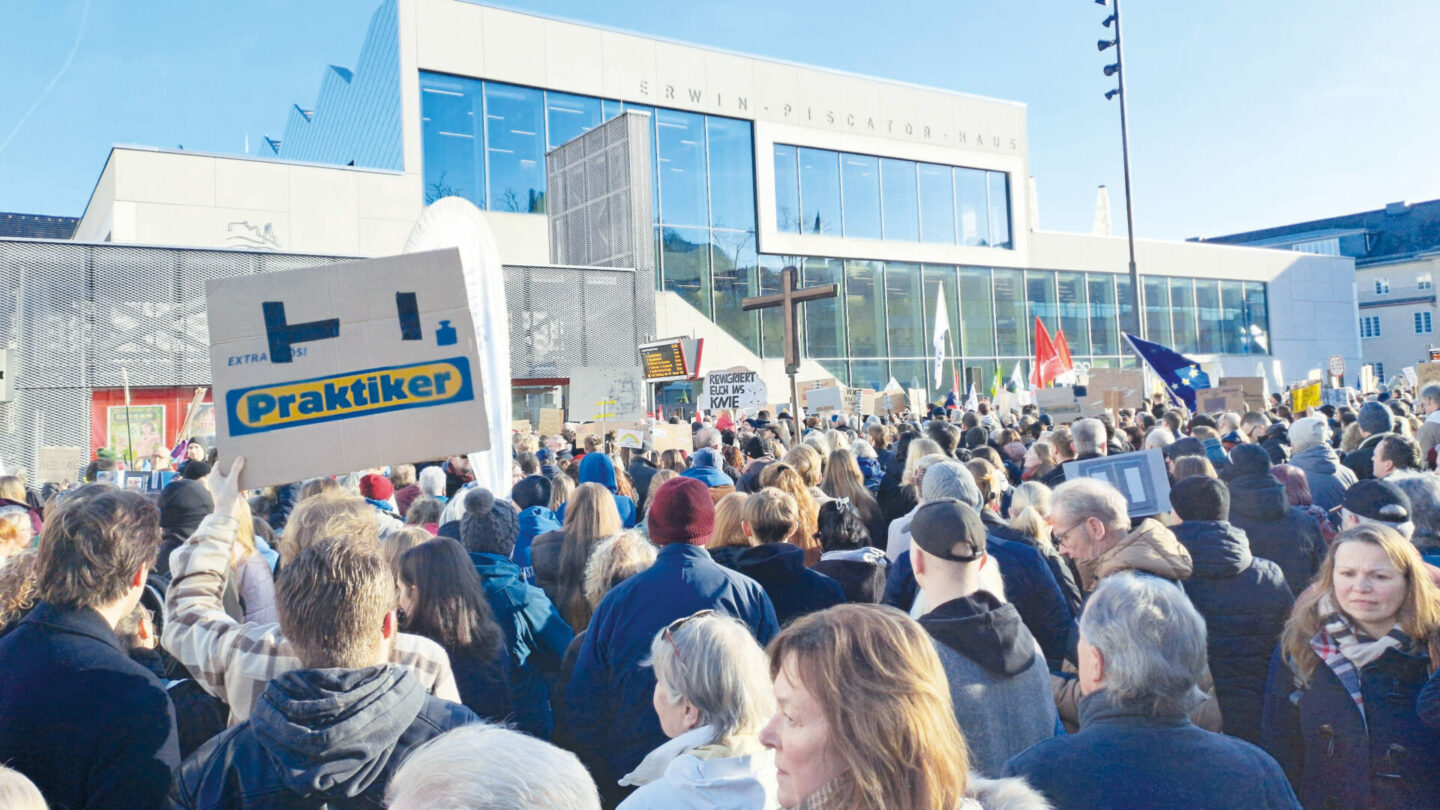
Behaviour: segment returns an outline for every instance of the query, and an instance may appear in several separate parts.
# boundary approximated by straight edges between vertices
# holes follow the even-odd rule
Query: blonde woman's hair
[[[1004,473],[991,462],[983,458],[976,457],[965,463],[974,478],[981,494],[983,503],[988,504],[994,502],[998,502],[1003,491]]]
[[[749,495],[744,505],[743,514],[744,523],[749,524],[753,540],[760,544],[793,541],[800,526],[799,508],[794,498],[786,492],[773,488],[764,488],[759,492]]]
[[[577,484],[573,477],[563,474],[551,478],[552,490],[549,508],[553,511],[558,511],[562,505],[568,501]]]
[[[827,462],[824,477],[820,485],[823,492],[833,498],[847,498],[859,510],[862,520],[869,526],[882,516],[878,503],[865,486],[864,477],[860,470],[854,453],[849,449],[843,447],[832,452]]]
[[[645,499],[645,511],[647,516],[655,495],[664,483],[674,478],[679,477],[679,473],[671,469],[662,468],[655,471],[651,477]]]
[[[895,608],[873,605],[846,604],[797,618],[771,641],[768,650],[772,680],[783,670],[791,681],[800,684],[819,703],[830,732],[828,748],[844,766],[834,807],[897,810],[954,810],[964,798],[969,769],[969,752],[955,718],[947,679],[929,635],[913,620]]]
[[[653,666],[659,686],[672,705],[686,699],[698,709],[700,725],[710,726],[716,735],[711,742],[727,745],[739,738],[755,737],[775,711],[773,689],[768,677],[766,656],[747,626],[733,617],[714,613],[693,616],[661,631],[653,639],[648,659],[641,663]]]
[[[595,546],[585,569],[584,594],[592,609],[596,608],[607,593],[615,586],[632,576],[649,568],[657,557],[658,549],[638,531],[629,530],[602,541]]]
[[[713,530],[710,541],[706,545],[706,549],[713,550],[732,546],[745,547],[756,545],[753,539],[745,534],[742,527],[746,502],[749,496],[740,492],[733,492],[724,496],[715,505],[715,513]]]
[[[824,433],[817,431],[812,431],[804,436],[801,442],[797,443],[794,447],[808,446],[823,458],[831,451],[830,442]]]
[[[1360,431],[1358,420],[1352,422],[1343,430],[1340,443],[1339,451],[1343,453],[1353,452],[1365,440]]]
[[[785,453],[781,460],[796,470],[807,487],[819,486],[823,473],[822,457],[819,451],[808,442],[796,446]]]
[[[410,525],[393,532],[382,541],[383,549],[388,562],[398,583],[401,577],[401,557],[410,549],[435,538],[427,530],[419,526]]]
[[[1189,477],[1200,476],[1211,478],[1218,478],[1217,472],[1208,458],[1201,456],[1188,455],[1174,460],[1173,476],[1175,480],[1179,481]]]
[[[1407,582],[1407,591],[1396,620],[1403,632],[1420,644],[1428,644],[1440,631],[1440,591],[1433,583],[1415,546],[1393,529],[1368,522],[1338,533],[1310,587],[1298,597],[1281,638],[1282,649],[1293,670],[1307,686],[1320,660],[1309,644],[1325,618],[1319,611],[1320,603],[1327,595],[1338,610],[1339,606],[1334,597],[1335,560],[1339,549],[1347,543],[1369,543],[1380,547]]]
[[[1051,493],[1050,489],[1044,485],[1033,481],[1026,481],[1012,489],[1008,526],[1036,539],[1042,550],[1049,550],[1051,545],[1051,529],[1048,519],[1050,513]]]
[[[761,487],[772,487],[788,494],[794,498],[800,514],[800,529],[793,537],[794,544],[805,550],[805,563],[808,568],[819,561],[823,551],[818,538],[818,505],[796,470],[785,462],[775,462],[764,467],[759,476]]]
[[[586,600],[583,591],[586,567],[594,547],[599,541],[618,534],[623,528],[613,494],[599,483],[586,483],[579,486],[567,505],[562,531],[563,540],[558,562],[556,604],[569,625],[577,631],[587,626],[594,609]]]
[[[906,485],[915,485],[914,476],[922,458],[931,455],[945,455],[939,444],[929,438],[916,438],[908,444],[906,463],[903,470],[902,483]]]
[[[299,501],[287,522],[279,544],[282,567],[292,561],[306,549],[328,538],[341,538],[353,542],[378,544],[379,540],[374,509],[362,498],[338,490],[324,493]]]
[[[26,490],[24,480],[18,475],[5,475],[0,477],[0,497],[23,504],[27,502]]]
[[[0,808],[7,810],[47,810],[47,804],[39,789],[23,774],[0,764]]]
[[[521,436],[518,436],[514,444],[517,453],[537,453],[539,449],[539,436],[533,433],[529,433]]]
[[[254,529],[254,516],[248,503],[243,497],[236,500],[232,513],[238,524],[236,532],[235,544],[243,550],[241,561],[247,559],[257,551],[256,547]]]

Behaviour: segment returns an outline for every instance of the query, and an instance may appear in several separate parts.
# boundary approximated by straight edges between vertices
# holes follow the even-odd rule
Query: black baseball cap
[[[957,499],[947,498],[925,503],[916,510],[910,525],[912,542],[927,553],[938,558],[958,562],[973,562],[985,556],[986,542],[986,530],[978,511]]]
[[[1341,506],[1358,517],[1385,523],[1402,524],[1411,521],[1411,503],[1404,491],[1390,482],[1378,479],[1369,479],[1356,483],[1347,490]]]
[[[1167,446],[1163,453],[1165,457],[1172,460],[1185,456],[1198,456],[1203,457],[1207,455],[1203,442],[1191,436],[1187,436],[1178,439]]]

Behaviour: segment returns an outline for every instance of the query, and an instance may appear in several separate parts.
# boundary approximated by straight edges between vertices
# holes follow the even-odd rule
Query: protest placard
[[[1251,411],[1266,411],[1267,390],[1268,386],[1264,377],[1220,377],[1215,387],[1228,390],[1238,388],[1241,394],[1244,406]]]
[[[844,388],[837,384],[813,389],[808,392],[806,406],[809,411],[817,413],[824,412],[837,412],[844,409]]]
[[[768,397],[767,387],[757,372],[741,368],[735,368],[730,370],[711,372],[705,377],[705,384],[699,404],[700,409],[706,411],[732,410],[764,407]]]
[[[1321,385],[1318,381],[1292,389],[1291,393],[1292,405],[1292,412],[1298,419],[1306,408],[1313,407],[1318,408],[1322,406]]]
[[[1088,460],[1066,462],[1063,466],[1066,480],[1076,480],[1080,478],[1095,478],[1111,484],[1126,498],[1129,516],[1135,518],[1168,513],[1171,508],[1169,497],[1170,489],[1167,469],[1162,452],[1158,448],[1103,456]]]
[[[839,381],[831,377],[830,379],[803,381],[796,384],[796,389],[799,400],[799,404],[809,410],[813,410],[813,406],[808,402],[808,395],[810,391],[821,388],[839,386]]]
[[[86,450],[80,447],[61,446],[63,447],[44,447],[40,449],[38,469],[33,483],[69,483],[78,480],[80,468],[86,464]]]
[[[557,408],[541,408],[539,414],[538,433],[543,436],[551,436],[560,435],[563,431],[564,412]]]
[[[620,428],[615,431],[617,445],[622,448],[635,449],[641,449],[644,441],[644,431],[637,428]]]
[[[570,374],[568,417],[572,422],[603,421],[618,422],[639,420],[644,414],[643,385],[639,366],[619,366],[615,367],[575,367]]]
[[[460,448],[489,450],[491,442],[475,328],[468,302],[467,285],[458,250],[450,249],[304,269],[211,280],[206,289],[219,448],[222,459],[248,458],[239,485],[254,488],[393,463],[400,459],[445,457]]]
[[[686,425],[657,424],[651,427],[650,432],[651,443],[655,452],[659,454],[672,449],[690,452],[693,446],[692,430]]]
[[[871,389],[847,388],[846,401],[846,409],[848,413],[858,414],[863,416],[871,414],[875,409],[876,392]]]
[[[926,391],[922,389],[911,388],[906,391],[907,397],[906,403],[912,414],[918,416],[925,414],[927,410]]]
[[[1088,372],[1086,388],[1089,394],[1105,401],[1105,392],[1120,391],[1122,398],[1120,408],[1140,408],[1144,406],[1145,399],[1144,380],[1144,370],[1138,369],[1091,368]]]
[[[1417,380],[1417,389],[1425,386],[1431,383],[1440,382],[1440,362],[1427,361],[1416,364],[1415,368]],[[1371,375],[1373,379],[1373,366]]]
[[[1082,417],[1081,406],[1076,398],[1074,388],[1070,386],[1058,386],[1037,389],[1035,393],[1036,403],[1040,413],[1050,415],[1052,425],[1062,425]]]
[[[529,420],[513,420],[512,425],[512,431],[517,434],[528,434],[533,431]]]

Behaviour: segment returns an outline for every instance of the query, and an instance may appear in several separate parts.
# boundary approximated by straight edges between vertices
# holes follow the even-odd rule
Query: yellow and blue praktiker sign
[[[282,382],[229,391],[226,395],[226,414],[231,436],[250,435],[376,414],[473,400],[475,396],[471,361],[464,356],[391,367],[385,367],[290,382]]]

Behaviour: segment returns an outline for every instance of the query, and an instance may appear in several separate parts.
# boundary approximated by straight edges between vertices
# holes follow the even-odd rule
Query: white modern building
[[[973,380],[1029,362],[1036,316],[1052,331],[1063,327],[1075,360],[1099,366],[1133,365],[1119,330],[1131,298],[1124,239],[1038,231],[1033,222],[1025,105],[687,45],[455,0],[383,0],[353,68],[325,67],[315,103],[292,107],[284,133],[269,139],[264,157],[120,146],[111,150],[75,236],[76,240],[362,256],[397,253],[427,202],[454,194],[484,209],[507,265],[549,263],[544,154],[626,109],[650,112],[658,336],[704,336],[707,368],[746,366],[762,370],[774,390],[784,383],[779,314],[741,312],[741,298],[778,290],[780,268],[798,266],[805,284],[838,282],[841,298],[807,304],[802,330],[807,375],[828,374],[856,386],[881,388],[891,376],[910,387],[933,387],[929,365],[937,297],[944,295],[952,327],[947,356]],[[1141,240],[1136,248],[1149,336],[1231,375],[1267,374],[1274,384],[1301,377],[1334,354],[1359,364],[1354,260],[1347,258],[1208,244]]]

